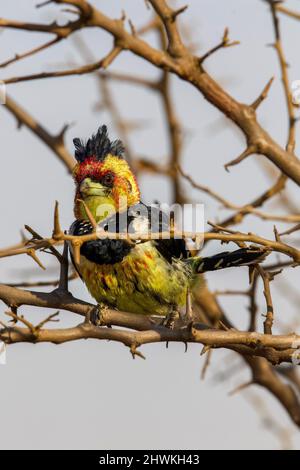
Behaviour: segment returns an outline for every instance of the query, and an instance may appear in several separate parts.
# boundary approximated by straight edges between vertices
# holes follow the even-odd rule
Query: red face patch
[[[93,156],[85,159],[85,161],[79,164],[76,169],[74,173],[74,177],[77,183],[80,184],[84,179],[88,177],[94,180],[100,180],[103,176],[104,172],[103,174],[102,167],[103,169],[103,163],[98,162]]]

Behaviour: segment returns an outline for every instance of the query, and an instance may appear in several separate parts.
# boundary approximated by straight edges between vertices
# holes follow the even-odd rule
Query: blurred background
[[[1,449],[257,449],[300,448],[299,433],[278,403],[265,391],[255,387],[230,397],[228,392],[251,377],[239,356],[227,351],[215,351],[204,381],[200,378],[205,358],[200,357],[201,345],[190,345],[186,354],[182,344],[159,344],[142,347],[147,360],[133,359],[124,345],[89,340],[62,345],[14,345],[8,348],[6,366],[0,367]],[[66,134],[66,147],[73,153],[72,138],[77,137],[87,138],[103,123],[107,124],[113,138],[120,137],[120,122],[124,123],[130,154],[153,163],[167,164],[171,152],[163,105],[159,94],[144,87],[113,80],[100,81],[96,74],[19,83],[7,86],[7,92],[51,133],[58,133],[65,123],[73,124]],[[237,46],[219,51],[207,61],[206,68],[227,91],[239,100],[249,103],[255,99],[272,76],[276,78],[268,98],[258,111],[260,122],[281,145],[285,146],[287,135],[287,114],[275,49],[266,46],[275,41],[269,6],[261,0],[188,0],[189,8],[179,19],[185,39],[200,56],[219,42],[227,25],[230,29],[230,38],[242,42]],[[0,108],[1,164],[0,204],[1,208],[1,248],[19,242],[21,229],[26,223],[45,236],[51,234],[54,201],[59,200],[62,226],[67,229],[73,220],[74,183],[63,165],[49,149],[26,128],[17,129],[15,119],[2,104]],[[246,203],[269,187],[277,174],[263,157],[251,157],[228,173],[224,169],[224,164],[236,157],[246,148],[243,135],[190,85],[171,77],[172,99],[182,131],[181,167],[198,182],[206,185],[240,205]],[[91,29],[76,33],[68,39],[41,53],[0,70],[0,78],[68,68],[87,62],[85,46],[97,61],[110,50],[113,41],[108,34]],[[275,332],[291,332],[299,327],[299,305],[298,271],[290,268],[272,283],[275,312]],[[2,283],[55,279],[60,268],[52,256],[43,255],[48,270],[44,273],[26,256],[0,260],[0,279]],[[51,5],[36,9],[34,0],[1,1],[0,17],[24,21],[47,23],[56,20],[62,24],[72,17],[59,6]],[[120,17],[123,9],[137,27],[147,24],[153,14],[142,0],[93,0],[95,5],[110,17]],[[44,34],[1,29],[0,62],[45,42]],[[283,44],[289,64],[290,80],[300,79],[299,51],[300,23],[287,17],[281,17]],[[139,178],[144,202],[172,202],[174,191],[170,178],[141,171]],[[108,70],[153,79],[159,78],[159,70],[124,51]],[[207,278],[211,290],[248,289],[248,270],[242,269],[211,273]],[[195,190],[186,181],[180,180],[181,190],[190,200],[205,203],[205,220],[221,221],[229,213],[208,196]],[[247,297],[225,297],[219,299],[238,329],[248,326]],[[272,238],[274,226],[249,215],[239,228]],[[70,283],[70,289],[75,296],[92,301],[80,279]],[[22,313],[35,322],[48,313],[35,308],[22,308]],[[61,312],[60,326],[74,325],[79,321],[73,313]],[[224,249],[217,243],[209,243],[204,254],[211,254]],[[291,198],[298,203],[297,187],[289,182],[288,190]],[[158,46],[158,35],[150,31],[144,38]],[[258,298],[259,310],[264,313],[265,305],[260,285]],[[300,11],[300,1],[290,0],[287,5]],[[115,112],[107,107],[107,96],[112,100]],[[269,202],[267,210],[274,208],[274,202]],[[259,315],[260,331],[264,319]],[[279,223],[279,231],[287,226]]]

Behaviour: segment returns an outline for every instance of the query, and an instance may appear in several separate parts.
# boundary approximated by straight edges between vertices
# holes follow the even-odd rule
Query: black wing
[[[170,217],[157,206],[146,206],[143,202],[130,207],[126,211],[121,213],[117,213],[106,219],[99,225],[103,230],[112,233],[151,233],[156,233],[169,232],[170,228]],[[99,240],[89,241],[84,243],[81,248],[81,254],[89,260],[98,264],[113,264],[121,262],[130,252],[134,245],[130,244],[125,240],[97,239]],[[153,240],[157,249],[166,260],[171,263],[173,258],[185,258],[189,257],[189,253],[186,248],[184,239],[165,239]],[[80,236],[92,233],[93,228],[90,222],[82,220],[76,220],[72,225],[69,232],[74,235]],[[142,243],[138,239],[135,243]]]
[[[81,246],[81,255],[85,256],[88,260],[98,264],[113,264],[121,262],[124,257],[128,255],[132,247],[128,242],[121,240],[99,239],[86,242]],[[89,221],[77,220],[72,225],[69,232],[74,235],[82,236],[93,232],[93,228]]]
[[[118,213],[107,219],[102,223],[102,227],[106,230],[112,232],[121,232],[128,231],[128,233],[162,233],[170,231],[170,217],[156,205],[148,206],[142,203],[139,203],[128,208],[127,212],[122,213]],[[157,239],[153,240],[157,249],[168,262],[171,262],[173,258],[188,258],[190,254],[186,247],[184,239],[164,238],[166,239]]]
[[[189,257],[189,252],[186,247],[185,239],[165,238],[154,241],[157,249],[167,261],[171,263],[172,259],[174,258],[178,259],[183,258],[185,259]],[[163,211],[157,206],[148,206],[149,215],[151,218],[152,232],[165,233],[169,233],[171,223],[170,216]]]

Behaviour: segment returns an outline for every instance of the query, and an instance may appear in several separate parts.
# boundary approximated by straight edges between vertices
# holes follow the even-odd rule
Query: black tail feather
[[[210,257],[201,258],[197,264],[196,272],[200,273],[233,267],[243,266],[248,265],[257,264],[263,261],[270,252],[267,248],[253,247],[244,248],[231,252],[223,252]]]

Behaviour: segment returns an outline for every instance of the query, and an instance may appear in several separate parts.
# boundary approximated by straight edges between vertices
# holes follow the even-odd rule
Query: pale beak
[[[108,193],[108,188],[103,186],[101,184],[91,180],[90,178],[85,178],[82,182],[80,186],[80,192],[84,197],[93,196],[106,196]]]

